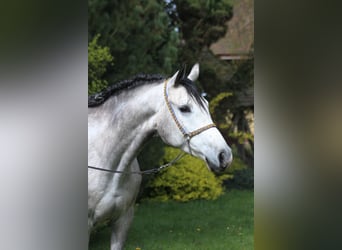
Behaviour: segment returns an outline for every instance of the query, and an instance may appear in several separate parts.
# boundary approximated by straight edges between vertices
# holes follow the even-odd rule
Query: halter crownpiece
[[[190,144],[190,139],[195,136],[211,128],[215,127],[217,126],[213,123],[207,125],[195,130],[191,132],[187,132],[185,128],[182,126],[175,113],[168,98],[167,90],[167,86],[168,80],[167,78],[164,83],[164,98],[169,111],[172,117],[178,128],[184,136],[185,140],[187,141],[190,152],[190,154],[192,154]]]

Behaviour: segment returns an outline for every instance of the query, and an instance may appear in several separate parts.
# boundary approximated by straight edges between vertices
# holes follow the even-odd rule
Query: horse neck
[[[89,159],[96,164],[106,168],[121,170],[125,170],[129,166],[131,162],[137,155],[142,145],[155,131],[155,124],[154,119],[155,115],[162,104],[163,98],[162,85],[151,84],[136,88],[122,93],[107,100],[94,114],[90,114],[90,124],[88,120],[91,132],[95,133],[88,138],[89,143],[93,147],[91,150],[96,152],[94,156]]]

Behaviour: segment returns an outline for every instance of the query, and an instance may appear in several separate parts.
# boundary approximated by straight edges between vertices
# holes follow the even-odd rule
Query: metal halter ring
[[[190,135],[186,133],[184,136],[184,138],[188,141],[190,141],[191,137]]]

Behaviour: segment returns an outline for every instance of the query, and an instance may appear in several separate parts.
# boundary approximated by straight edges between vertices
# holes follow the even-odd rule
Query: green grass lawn
[[[254,215],[253,209],[254,205],[254,192],[250,191],[233,190],[227,192],[217,200],[211,201],[198,200],[185,203],[169,202],[165,203],[145,201],[136,206],[135,218],[127,239],[125,250],[134,250],[139,247],[143,250],[211,250],[215,249],[220,250],[247,250],[254,249],[253,245]],[[109,250],[110,227],[104,227],[91,236],[89,250]]]

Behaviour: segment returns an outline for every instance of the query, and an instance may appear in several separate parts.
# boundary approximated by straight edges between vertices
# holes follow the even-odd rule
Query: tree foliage
[[[226,23],[232,16],[232,7],[229,0],[174,0],[169,2],[170,16],[180,32],[180,35],[182,40],[181,47],[179,52],[180,60],[190,63],[198,61],[202,50],[218,40],[220,38],[226,33],[227,27]]]
[[[110,52],[109,47],[103,47],[98,44],[98,39],[100,36],[99,34],[92,39],[88,45],[88,94],[91,94],[97,92],[106,87],[108,83],[103,77],[103,76],[107,69],[109,65],[113,65],[113,58]]]
[[[170,23],[169,17],[165,11],[165,5],[164,1],[152,0],[136,1],[138,0],[115,1],[109,0],[89,0],[88,23],[89,29],[89,38],[92,39],[97,33],[101,34],[100,43],[110,47],[113,55],[116,60],[115,67],[111,68],[106,75],[107,79],[112,83],[142,72],[147,73],[170,73],[175,66],[177,58],[178,34]]]

